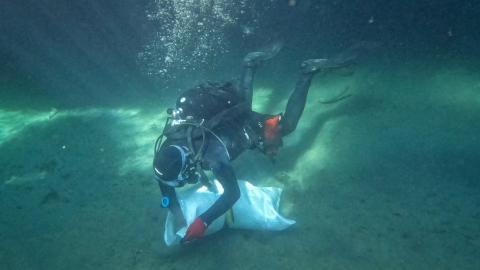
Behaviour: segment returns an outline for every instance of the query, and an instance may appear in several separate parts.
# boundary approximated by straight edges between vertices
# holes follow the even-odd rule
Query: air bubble
[[[270,14],[269,9],[275,5],[276,1],[272,0],[262,0],[260,5],[258,0],[163,0],[154,2],[147,11],[147,18],[159,26],[144,46],[144,51],[137,55],[146,68],[146,73],[155,74],[163,74],[160,70],[171,67],[176,69],[189,68],[205,63],[213,66],[217,58],[230,51],[235,44],[231,44],[227,37],[232,35],[228,32],[235,26],[246,35],[252,35],[260,27],[261,21],[267,20]]]

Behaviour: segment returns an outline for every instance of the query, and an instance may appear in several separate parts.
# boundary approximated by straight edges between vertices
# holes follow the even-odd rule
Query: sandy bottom
[[[61,111],[48,121],[48,111],[0,110],[0,209],[0,269],[305,269],[480,269],[480,177],[480,74],[460,65],[419,61],[397,64],[371,61],[357,67],[355,74],[347,77],[331,74],[316,78],[311,88],[305,112],[296,131],[284,139],[285,144],[275,162],[254,151],[247,152],[234,162],[238,178],[259,186],[276,186],[284,189],[281,208],[282,214],[298,223],[283,232],[272,232],[225,229],[188,246],[167,247],[163,240],[163,228],[167,212],[159,207],[161,196],[151,172],[153,145],[165,122],[164,108],[145,110],[140,108],[92,109]],[[262,75],[256,82],[255,108],[266,113],[282,112],[295,81]],[[336,96],[347,88],[350,97],[338,103],[325,105],[318,103]]]

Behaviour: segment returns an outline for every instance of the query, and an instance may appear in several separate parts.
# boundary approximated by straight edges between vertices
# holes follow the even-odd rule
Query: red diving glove
[[[188,228],[186,232],[185,236],[181,241],[182,244],[194,240],[203,236],[206,229],[207,229],[207,225],[199,218],[201,217],[197,217],[194,221]]]

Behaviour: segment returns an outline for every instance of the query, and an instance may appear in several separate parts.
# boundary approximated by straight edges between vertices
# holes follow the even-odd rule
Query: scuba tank
[[[208,82],[186,91],[177,99],[176,106],[176,110],[181,112],[181,119],[185,120],[188,119],[194,119],[198,120],[203,119],[207,121],[219,113],[236,105],[240,102],[240,98],[237,93],[239,88],[238,81],[232,81],[234,80],[221,83],[216,83]]]

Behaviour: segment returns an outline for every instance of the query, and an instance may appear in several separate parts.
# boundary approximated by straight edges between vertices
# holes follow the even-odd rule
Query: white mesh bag
[[[294,224],[296,221],[289,220],[281,216],[278,211],[282,189],[273,187],[256,187],[246,181],[238,180],[241,196],[232,208],[233,216],[233,220],[228,220],[229,227],[233,228],[257,230],[283,230]],[[223,189],[218,181],[214,181],[219,193],[215,194],[209,191],[205,187],[177,194],[177,198],[179,202],[186,221],[189,226],[196,218],[207,210],[223,193]],[[174,232],[173,223],[173,215],[169,212],[166,220],[164,237],[167,245],[178,244],[181,238],[186,233],[186,227],[177,232]],[[205,232],[206,235],[219,231],[225,223],[225,214],[218,218],[209,226]]]

